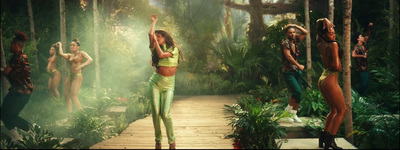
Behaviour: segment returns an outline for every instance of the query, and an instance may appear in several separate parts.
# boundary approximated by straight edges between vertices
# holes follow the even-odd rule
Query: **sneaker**
[[[292,106],[288,105],[285,109],[285,111],[291,112],[292,108]]]
[[[302,120],[296,115],[294,115],[293,118],[294,122],[298,123],[302,123]]]
[[[289,117],[288,116],[287,121],[293,123],[294,121],[294,119]]]

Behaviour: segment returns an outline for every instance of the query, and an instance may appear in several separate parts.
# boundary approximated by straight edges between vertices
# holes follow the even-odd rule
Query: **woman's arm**
[[[62,43],[61,42],[57,42],[57,43],[59,47],[59,52],[60,56],[66,59],[70,58],[69,57],[69,54],[67,53],[68,54],[64,54],[62,47]]]
[[[50,72],[50,67],[51,61],[49,61],[47,67],[47,72]]]
[[[159,58],[165,58],[173,56],[174,55],[170,52],[166,52],[162,51],[157,40],[156,39],[155,35],[154,35],[156,51],[158,55]]]
[[[152,15],[151,18],[152,22],[151,27],[149,33],[149,39],[150,45],[149,45],[152,50],[154,47],[154,41],[155,37],[154,39],[155,29],[155,25],[158,19],[156,15]]]
[[[83,55],[84,58],[88,60],[87,61],[81,65],[76,68],[76,70],[79,70],[87,66],[91,63],[92,63],[93,59],[85,52],[84,51],[80,51],[81,55]]]
[[[341,72],[342,70],[341,64],[339,56],[339,48],[337,43],[336,42],[332,42],[332,44],[330,44],[331,51],[330,49],[331,53],[332,52],[331,56],[332,56],[331,60],[332,60],[330,64],[330,68],[336,71],[337,71]]]

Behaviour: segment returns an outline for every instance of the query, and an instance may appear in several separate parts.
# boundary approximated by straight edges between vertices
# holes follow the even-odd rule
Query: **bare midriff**
[[[168,67],[162,66],[158,66],[156,72],[161,75],[164,76],[174,76],[177,69],[176,65],[175,67]]]

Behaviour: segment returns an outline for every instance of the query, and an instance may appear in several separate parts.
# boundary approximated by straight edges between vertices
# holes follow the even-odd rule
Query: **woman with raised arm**
[[[67,108],[69,112],[72,112],[72,109],[71,100],[79,110],[83,110],[81,105],[78,99],[79,89],[80,91],[82,80],[83,82],[83,77],[81,72],[83,68],[87,66],[93,61],[91,57],[85,52],[84,51],[80,51],[80,43],[78,39],[73,39],[70,45],[70,47],[71,53],[64,53],[62,49],[62,45],[61,42],[58,42],[59,46],[59,52],[60,56],[68,60],[70,64],[69,74],[66,79],[64,83],[64,97],[66,102]],[[84,60],[85,59],[88,61],[84,62]]]
[[[49,95],[51,98],[55,95],[56,98],[60,98],[60,94],[59,93],[58,88],[60,84],[61,76],[60,72],[57,69],[57,63],[56,48],[58,48],[58,46],[57,44],[53,44],[50,48],[49,53],[50,53],[50,57],[48,59],[47,72],[49,73],[48,88]]]
[[[326,118],[324,129],[320,134],[319,141],[319,147],[327,149],[331,147],[334,149],[343,149],[337,146],[335,142],[335,137],[344,117],[346,110],[343,94],[341,88],[338,83],[338,75],[342,70],[340,59],[342,54],[339,44],[336,40],[334,25],[326,18],[322,18],[317,20],[317,35],[316,39],[317,45],[323,64],[324,70],[318,82],[318,87],[325,101],[330,107],[330,111]]]
[[[175,149],[175,138],[173,130],[173,123],[170,114],[171,104],[173,100],[175,83],[175,73],[179,64],[183,58],[181,51],[176,43],[169,33],[165,31],[161,30],[155,30],[155,25],[158,19],[156,15],[151,15],[152,24],[149,33],[150,48],[152,56],[152,65],[155,69],[155,71],[152,75],[149,80],[147,89],[149,94],[149,98],[151,103],[153,123],[155,131],[155,135],[156,149],[161,149],[162,134],[160,126],[160,120],[162,119],[166,128],[166,131],[168,139],[169,149]]]

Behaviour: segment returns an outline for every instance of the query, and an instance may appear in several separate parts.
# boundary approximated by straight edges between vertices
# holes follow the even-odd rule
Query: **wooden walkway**
[[[228,125],[229,121],[225,118],[226,114],[223,113],[224,104],[231,105],[236,102],[236,96],[214,96],[175,96],[171,110],[171,115],[174,125],[174,131],[176,138],[176,149],[233,149],[233,143],[231,139],[224,139],[225,135],[231,131],[231,126]],[[155,143],[154,130],[151,116],[136,121],[130,124],[129,127],[118,136],[110,139],[105,140],[92,146],[91,149],[155,149]],[[163,137],[162,148],[167,150],[169,146],[168,144],[164,124],[161,125]]]

